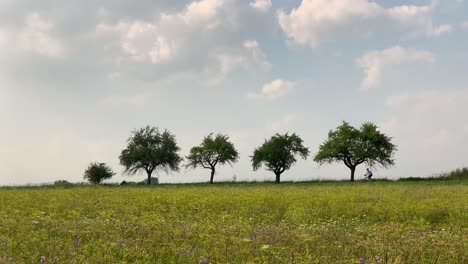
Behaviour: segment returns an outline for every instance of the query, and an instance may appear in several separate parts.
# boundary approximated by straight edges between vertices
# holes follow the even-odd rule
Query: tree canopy
[[[239,157],[239,154],[232,143],[229,141],[229,137],[226,135],[218,134],[215,136],[211,133],[203,139],[202,143],[198,146],[191,148],[190,153],[186,158],[188,161],[187,167],[191,168],[195,168],[200,167],[206,169],[210,169],[211,171],[210,183],[213,183],[214,176],[217,165],[222,165],[227,164],[231,165],[237,161]]]
[[[365,163],[373,169],[377,166],[388,167],[394,165],[394,161],[393,156],[397,149],[396,145],[391,142],[391,138],[380,132],[375,124],[368,122],[364,123],[360,129],[356,129],[347,122],[343,122],[337,129],[329,131],[328,138],[319,148],[319,150],[314,159],[317,162],[321,165],[328,163],[343,162],[351,171],[351,181],[354,181],[355,170],[358,165]]]
[[[264,165],[266,169],[273,172],[276,176],[276,183],[280,183],[280,177],[283,172],[291,168],[292,165],[297,161],[296,158],[297,154],[305,160],[309,155],[309,149],[303,146],[303,140],[294,133],[290,135],[287,133],[283,135],[277,134],[264,142],[263,145],[255,149],[253,156],[251,156],[252,165],[254,170],[257,170]]]
[[[145,171],[147,174],[147,183],[151,185],[151,176],[154,171],[161,170],[166,172],[173,171],[179,171],[179,165],[182,160],[178,153],[180,149],[173,134],[166,130],[162,133],[155,127],[149,126],[133,131],[131,136],[127,141],[127,147],[121,152],[120,159],[120,163],[125,167],[125,171],[130,174],[134,174],[141,170]]]
[[[90,183],[95,184],[100,184],[103,180],[108,179],[115,175],[111,168],[104,163],[93,162],[89,164],[89,165],[85,171],[84,175],[84,179],[87,179]]]

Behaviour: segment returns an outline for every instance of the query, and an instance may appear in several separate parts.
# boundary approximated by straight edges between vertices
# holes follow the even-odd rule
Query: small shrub
[[[406,178],[401,178],[397,181],[424,181],[432,178],[413,177],[408,177]]]
[[[151,183],[149,184],[154,185],[160,184],[159,183],[159,179],[155,177],[151,177]],[[147,185],[148,183],[148,179],[146,179],[142,181],[137,183],[139,185]]]
[[[84,176],[84,178],[88,180],[90,183],[94,184],[98,184],[102,182],[103,180],[108,179],[115,175],[111,168],[104,163],[92,162],[85,171]]]
[[[69,182],[65,180],[57,180],[52,184],[55,186],[73,186],[74,184]]]

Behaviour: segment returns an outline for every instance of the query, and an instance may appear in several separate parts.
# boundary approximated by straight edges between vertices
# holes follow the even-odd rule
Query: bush
[[[85,169],[84,178],[87,179],[90,183],[94,184],[98,184],[102,182],[103,180],[108,179],[115,175],[111,168],[104,163],[93,162],[95,163],[90,163],[90,164],[86,170]]]
[[[58,180],[54,182],[53,185],[56,186],[73,186],[74,184],[69,182],[65,180]]]

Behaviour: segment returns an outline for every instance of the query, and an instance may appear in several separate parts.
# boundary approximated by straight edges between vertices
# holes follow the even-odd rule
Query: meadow
[[[468,181],[433,181],[331,182],[296,183],[273,184],[269,183],[206,184],[142,186],[107,186],[0,188],[0,263],[468,263]]]

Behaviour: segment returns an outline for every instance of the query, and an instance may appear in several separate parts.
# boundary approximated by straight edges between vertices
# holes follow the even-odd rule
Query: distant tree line
[[[320,147],[314,157],[314,161],[321,165],[335,163],[342,163],[350,169],[350,180],[354,181],[357,166],[364,163],[369,167],[374,168],[378,166],[387,168],[394,165],[394,154],[397,149],[391,138],[380,132],[375,124],[369,122],[364,123],[360,128],[356,128],[344,121],[340,126],[328,132],[328,137]],[[161,171],[165,172],[178,171],[184,158],[179,155],[180,148],[177,144],[176,137],[166,129],[161,133],[157,127],[148,126],[132,131],[126,146],[119,156],[120,164],[124,166],[126,174],[133,175],[141,171],[146,173],[147,177],[146,183],[151,184],[153,172]],[[310,156],[310,149],[305,147],[302,138],[295,133],[277,134],[265,140],[263,144],[255,149],[252,156],[250,156],[254,172],[262,167],[274,173],[276,183],[281,183],[281,174],[293,166],[299,157],[305,160]],[[203,139],[200,145],[192,147],[186,159],[185,168],[202,168],[210,171],[210,183],[213,183],[217,167],[227,164],[231,166],[239,160],[239,153],[227,135],[211,133]],[[116,174],[104,163],[92,162],[86,170],[84,176],[90,183],[98,184]]]

